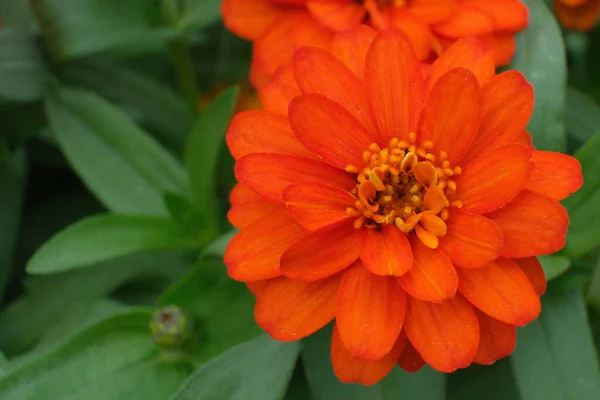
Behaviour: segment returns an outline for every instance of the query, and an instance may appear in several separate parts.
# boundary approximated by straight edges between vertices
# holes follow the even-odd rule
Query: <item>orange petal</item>
[[[499,67],[509,64],[516,50],[516,40],[513,33],[496,32],[496,33],[488,35],[479,36],[479,39],[492,51],[496,66]]]
[[[461,1],[459,5],[451,17],[442,22],[435,24],[432,28],[436,33],[446,37],[456,39],[467,36],[477,36],[492,33],[494,29],[494,21],[490,15],[474,8],[463,5]]]
[[[357,183],[348,173],[317,160],[307,158],[275,154],[253,153],[240,158],[235,164],[235,173],[238,181],[245,184],[251,189],[260,195],[272,201],[283,202],[282,193],[285,188],[291,184],[305,182],[319,182],[336,186],[350,191]]]
[[[534,101],[533,89],[522,74],[518,71],[506,71],[492,79],[481,91],[482,95],[483,113],[478,135],[471,146],[465,160],[469,160],[484,152],[516,141],[524,130],[532,114]]]
[[[371,134],[370,141],[374,141],[373,135],[376,131],[370,106],[361,80],[353,73],[338,59],[328,51],[312,47],[302,47],[294,53],[293,62],[296,80],[303,93],[312,93],[319,94],[339,104],[363,125]]]
[[[476,0],[461,0],[461,4],[467,5],[472,8],[479,10],[492,18],[495,30],[500,31],[518,32],[526,28],[529,22],[527,6],[521,0],[488,0],[484,1]]]
[[[466,268],[479,268],[484,266],[498,257],[501,248],[503,244],[503,237],[502,232],[498,226],[492,221],[482,216],[467,213],[458,209],[452,209],[449,219],[446,220],[447,228],[447,234],[439,239],[439,249],[450,258],[452,264]]]
[[[541,308],[539,299],[527,277],[514,261],[507,259],[498,259],[485,267],[476,269],[458,269],[459,281],[459,290],[471,303],[485,313],[496,319],[512,325],[523,326],[535,319],[539,315]]]
[[[251,1],[243,0],[223,0],[221,7],[221,11],[224,25],[230,30],[240,36],[248,40],[257,40],[266,30],[282,13],[282,8],[275,5],[269,0],[255,0]]]
[[[514,350],[516,346],[516,330],[515,326],[499,321],[476,309],[479,324],[480,334],[480,341],[477,353],[474,360],[475,363],[486,365],[491,365],[496,361],[510,355]]]
[[[439,78],[431,90],[424,105],[418,131],[419,142],[433,141],[434,146],[432,152],[436,154],[440,151],[447,152],[449,161],[453,164],[458,163],[467,150],[477,134],[480,118],[480,91],[475,77],[471,71],[463,68],[454,68]]]
[[[351,164],[361,166],[363,165],[362,156],[363,152],[374,142],[374,138],[359,121],[341,105],[319,94],[308,94],[297,97],[290,103],[289,112],[290,123],[298,139],[310,150],[321,157],[325,162],[342,169]]]
[[[391,29],[387,29],[379,32],[371,45],[366,57],[365,66],[365,83],[368,95],[375,114],[375,118],[379,131],[380,144],[387,145],[390,139],[395,138],[402,140],[408,140],[408,133],[415,130],[424,95],[424,84],[419,64],[411,44],[401,32]]]
[[[410,342],[407,340],[404,348],[401,354],[398,359],[398,365],[403,369],[408,372],[415,372],[421,369],[425,364],[425,362]]]
[[[440,304],[436,304],[408,298],[408,307],[404,327],[407,337],[423,359],[433,368],[441,372],[453,372],[459,368],[465,368],[471,364],[476,354],[479,342],[479,331],[477,317],[470,303],[459,295]]]
[[[270,112],[282,115],[287,116],[289,104],[293,98],[301,94],[300,90],[295,79],[292,63],[288,62],[280,66],[276,71],[271,81],[264,84],[259,92],[260,99],[264,109]]]
[[[293,341],[301,339],[319,330],[333,319],[335,315],[336,299],[341,276],[337,275],[326,279],[311,283],[296,281],[281,277],[269,280],[259,291],[256,296],[255,317],[257,324],[275,339],[282,341]]]
[[[521,269],[525,274],[534,288],[538,296],[542,296],[546,290],[547,286],[547,282],[543,268],[537,257],[529,257],[527,258],[516,258],[512,259]]]
[[[241,229],[246,227],[255,221],[271,214],[282,208],[281,204],[266,200],[251,190],[246,186],[242,184],[237,184],[230,194],[229,199],[231,207],[227,214],[228,221],[235,227]]]
[[[458,188],[453,199],[463,200],[463,210],[473,213],[485,213],[502,207],[515,197],[524,187],[533,166],[530,161],[531,149],[527,146],[519,144],[511,144],[486,153],[474,159],[463,167],[462,173],[454,179]]]
[[[492,52],[479,40],[474,37],[466,37],[457,41],[448,48],[432,65],[427,81],[427,86],[430,91],[440,77],[450,70],[457,67],[469,69],[476,77],[479,85],[482,86],[495,76],[495,66]]]
[[[276,153],[294,155],[306,157],[314,157],[298,140],[292,131],[287,119],[279,115],[260,110],[252,110],[238,113],[233,119],[229,127],[226,138],[227,144],[233,157],[237,159],[249,153]]]
[[[438,303],[453,297],[456,292],[458,284],[458,278],[456,271],[449,258],[439,250],[433,250],[422,244],[420,240],[416,240],[413,237],[410,242],[412,246],[414,261],[410,269],[405,274],[398,278],[398,281],[404,290],[411,296],[419,300]]]
[[[343,343],[353,357],[371,361],[379,360],[390,352],[401,331],[406,309],[406,294],[397,283],[394,278],[380,276],[373,274],[363,267],[362,263],[358,262],[345,271],[339,288],[336,315],[336,323]]]
[[[524,189],[517,197],[504,207],[487,215],[491,219],[502,229],[504,237],[504,245],[501,251],[500,255],[504,257],[521,258],[553,253],[563,248],[566,243],[566,235],[569,219],[567,212],[556,200]]]
[[[433,42],[433,38],[427,24],[426,24],[405,7],[391,7],[386,9],[388,12],[384,14],[387,14],[390,25],[402,31],[408,38],[413,46],[414,49],[419,60],[426,60],[432,51]]]
[[[360,25],[365,16],[366,12],[365,8],[360,4],[358,4],[352,0],[323,1],[321,0],[307,0],[306,6],[315,19],[321,24],[334,31],[344,31]]]
[[[534,151],[531,158],[534,164],[534,167],[528,180],[525,187],[530,190],[547,196],[557,200],[561,200],[567,197],[579,189],[583,183],[583,177],[579,161],[572,156],[556,152],[542,151]]]
[[[562,3],[568,3],[565,1],[555,1],[554,3],[557,15],[561,23],[565,28],[579,30],[586,32],[592,29],[597,23],[600,16],[600,0],[588,0],[584,2],[580,2],[580,5],[570,6]]]
[[[308,230],[313,231],[344,220],[350,217],[346,211],[347,207],[353,207],[355,199],[349,192],[336,187],[319,183],[298,183],[287,187],[282,194],[285,201],[288,212],[294,219],[299,224]]]
[[[353,29],[338,33],[333,40],[330,50],[340,60],[356,75],[360,78],[363,78],[366,55],[371,44],[376,35],[376,31],[366,25],[361,25]]]
[[[251,281],[272,278],[281,275],[279,261],[282,254],[289,246],[301,237],[307,233],[281,209],[264,218],[257,220],[234,236],[227,246],[224,257],[224,262],[228,268],[228,273],[231,278],[242,281]]]
[[[333,328],[331,348],[331,358],[334,371],[339,380],[345,383],[359,383],[363,385],[372,385],[378,382],[382,379],[392,370],[397,359],[407,342],[404,335],[400,335],[393,348],[389,353],[379,360],[373,361],[368,361],[353,357],[349,351],[342,342],[337,324]]]
[[[289,278],[304,281],[316,281],[332,275],[344,269],[359,258],[362,236],[362,230],[355,229],[351,223],[342,223],[313,232],[295,242],[281,255],[280,267],[283,274]]]
[[[384,226],[381,231],[374,229],[367,229],[362,244],[360,257],[365,267],[374,274],[384,276],[401,276],[410,268],[413,262],[413,257],[410,244],[405,234],[403,233],[395,226]]]
[[[425,0],[411,0],[408,5],[411,12],[420,19],[428,24],[434,24],[442,21],[448,18],[455,10],[457,5],[455,1]]]
[[[259,291],[265,284],[268,280],[261,280],[259,281],[253,281],[245,282],[245,283],[247,287],[252,293],[252,294],[256,295]]]
[[[533,142],[531,134],[525,130],[523,131],[522,131],[520,135],[515,142],[516,143],[522,144],[526,145],[530,147],[533,147]]]

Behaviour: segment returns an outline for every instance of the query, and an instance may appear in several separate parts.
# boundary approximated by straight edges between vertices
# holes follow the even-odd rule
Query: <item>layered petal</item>
[[[579,161],[572,156],[556,152],[540,151],[533,151],[531,159],[534,163],[534,167],[526,184],[525,188],[552,198],[558,200],[564,199],[579,189],[583,183],[583,177]]]
[[[248,226],[255,221],[262,218],[270,215],[281,209],[281,204],[266,200],[251,190],[246,186],[242,184],[237,184],[230,194],[229,199],[231,207],[227,214],[227,218],[232,225],[237,228],[242,229]]]
[[[303,93],[307,94],[312,93],[319,94],[341,105],[369,131],[372,144],[376,130],[370,106],[361,80],[345,65],[329,51],[311,47],[303,47],[295,52],[293,58],[293,64],[296,80]]]
[[[379,133],[380,144],[386,146],[390,139],[397,138],[401,140],[407,140],[410,132],[415,130],[424,96],[424,84],[419,64],[411,44],[401,32],[392,29],[388,29],[379,32],[370,47],[366,57],[365,64],[364,78],[368,96],[372,106]]]
[[[421,369],[425,365],[425,361],[423,359],[414,347],[410,342],[411,341],[406,340],[405,346],[401,354],[398,359],[398,365],[403,369],[408,372],[415,372]]]
[[[411,0],[409,5],[410,7],[410,11],[416,16],[428,24],[434,24],[442,21],[446,19],[456,10],[457,2],[453,0],[448,1],[446,0]]]
[[[518,266],[515,262],[509,259],[498,259],[485,267],[476,269],[458,269],[459,279],[459,290],[470,302],[482,311],[492,317],[508,324],[519,326],[523,326],[535,319],[539,315],[541,308],[539,298],[524,272]]]
[[[486,215],[498,225],[503,232],[504,238],[504,245],[501,251],[500,255],[504,257],[521,258],[553,253],[563,248],[566,243],[566,235],[569,219],[567,212],[556,200],[524,189],[517,197],[504,207]]]
[[[344,271],[338,294],[336,317],[336,324],[343,343],[353,357],[371,361],[379,360],[391,351],[401,331],[406,309],[406,295],[393,278],[380,276],[373,274],[363,267],[360,261]]]
[[[308,94],[297,97],[290,103],[289,112],[290,123],[298,139],[309,149],[331,165],[343,169],[349,165],[362,165],[362,154],[375,139],[360,122],[341,105],[319,94]]]
[[[223,0],[221,7],[221,12],[224,24],[227,28],[243,38],[250,40],[257,40],[267,29],[283,12],[282,8],[274,4],[269,0],[255,0],[251,1],[243,0]]]
[[[414,258],[414,262],[408,271],[398,279],[399,283],[408,294],[416,299],[431,302],[441,302],[454,296],[458,286],[458,277],[455,269],[450,260],[445,254],[438,250],[431,249],[423,244],[419,239],[412,238],[411,242]]]
[[[287,116],[289,104],[293,98],[301,94],[301,93],[295,78],[292,63],[288,62],[280,66],[276,71],[271,81],[264,84],[259,92],[259,96],[264,109],[267,111],[285,116]]]
[[[365,8],[361,5],[352,0],[323,1],[321,0],[308,0],[306,3],[308,9],[317,21],[328,28],[334,31],[343,31],[359,26],[366,14]]]
[[[432,29],[438,34],[450,38],[456,39],[468,36],[477,36],[492,33],[494,30],[494,20],[488,13],[471,7],[466,5],[461,1],[459,7],[453,12],[449,18],[433,26]]]
[[[341,276],[338,275],[312,283],[300,282],[283,277],[272,279],[266,282],[256,295],[255,315],[256,323],[275,339],[282,341],[293,341],[301,339],[319,330],[335,317],[336,298]]]
[[[454,198],[463,201],[463,210],[473,213],[483,213],[492,211],[505,205],[517,195],[523,188],[528,179],[533,166],[530,161],[531,149],[527,146],[519,144],[511,144],[497,149],[477,157],[463,167],[462,173],[454,179],[458,188]]]
[[[298,224],[311,231],[319,229],[350,218],[346,209],[353,206],[355,199],[348,191],[329,185],[318,183],[299,183],[288,186],[283,192],[283,196],[288,212]]]
[[[375,30],[366,25],[360,25],[354,29],[339,33],[334,38],[330,47],[330,51],[350,69],[358,78],[363,78],[366,55],[371,44],[376,35]]]
[[[534,288],[538,296],[542,296],[547,288],[547,282],[543,268],[537,257],[529,257],[525,258],[516,258],[512,259],[521,269],[525,274]]]
[[[507,71],[495,77],[481,89],[483,106],[481,124],[479,128],[479,133],[472,144],[465,159],[469,160],[490,150],[516,141],[525,129],[533,111],[534,99],[533,89],[522,74],[518,71]]]
[[[496,361],[510,355],[514,350],[516,346],[516,330],[515,326],[499,321],[476,309],[479,324],[480,334],[480,341],[477,353],[474,359],[475,363],[486,365],[491,365]]]
[[[279,260],[284,251],[307,232],[294,222],[285,212],[284,208],[280,206],[280,209],[261,219],[257,220],[242,230],[231,239],[224,254],[224,262],[227,266],[229,276],[234,279],[244,281],[252,281],[272,278],[281,275]]]
[[[391,371],[395,364],[397,359],[407,342],[404,335],[400,336],[392,349],[388,354],[376,361],[367,361],[353,357],[350,352],[344,345],[340,336],[338,327],[336,323],[333,331],[331,347],[331,356],[333,369],[339,380],[345,383],[359,383],[363,385],[371,385],[377,383],[382,379]]]
[[[273,153],[286,154],[307,157],[314,157],[298,140],[291,129],[287,118],[276,114],[261,110],[252,110],[238,113],[233,119],[229,127],[226,137],[227,144],[232,155],[236,160],[247,154],[254,153]]]
[[[495,30],[501,31],[516,32],[520,31],[526,28],[528,24],[528,10],[525,4],[519,0],[488,0],[484,1],[476,0],[461,0],[461,4],[466,5],[472,8],[480,11],[491,17]]]
[[[477,134],[479,128],[481,109],[480,92],[476,78],[471,71],[463,68],[454,68],[439,78],[429,93],[424,105],[417,136],[420,144],[431,140],[434,146],[431,151],[436,155],[441,151],[447,152],[449,161],[454,164],[460,161]]]
[[[427,24],[426,24],[405,7],[391,7],[386,9],[387,13],[385,13],[390,25],[402,31],[408,38],[412,44],[418,59],[421,60],[426,60],[429,56],[432,50],[433,42],[433,38]]]
[[[504,66],[509,64],[516,50],[516,40],[513,33],[495,32],[494,34],[479,36],[479,39],[490,49],[493,54],[496,66],[499,67]]]
[[[283,274],[292,279],[304,281],[314,281],[326,278],[346,268],[359,258],[363,232],[353,227],[352,223],[343,222],[338,224],[310,233],[290,246],[281,256],[280,267]]]
[[[331,166],[320,161],[302,157],[275,154],[253,153],[240,158],[235,165],[235,174],[238,181],[245,184],[258,194],[272,201],[283,202],[282,194],[284,189],[291,184],[305,182],[318,182],[335,186],[348,190],[356,186],[356,181],[346,172]]]
[[[446,220],[447,230],[447,234],[439,239],[439,250],[446,254],[454,265],[465,268],[481,268],[497,258],[503,245],[503,234],[499,227],[491,220],[482,216],[467,213],[458,209],[453,209],[448,220]]]
[[[420,301],[409,297],[407,313],[404,326],[407,337],[423,359],[433,368],[441,372],[453,372],[459,368],[465,368],[471,364],[477,352],[479,341],[479,333],[478,320],[471,304],[460,295],[439,304]]]
[[[364,236],[361,250],[360,257],[365,267],[374,274],[382,276],[402,276],[410,268],[413,263],[413,256],[410,244],[405,234],[400,231],[396,226],[384,226],[381,230],[373,229],[367,229]]]
[[[594,0],[580,1],[579,3],[570,5],[568,1],[563,1],[555,0],[554,3],[557,15],[561,23],[565,28],[578,30],[586,32],[592,29],[597,23],[600,16],[600,0]]]

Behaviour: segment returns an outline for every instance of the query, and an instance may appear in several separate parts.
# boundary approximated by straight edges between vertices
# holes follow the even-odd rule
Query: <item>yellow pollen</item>
[[[363,165],[349,165],[344,169],[349,173],[356,174],[357,184],[351,192],[355,197],[354,207],[348,207],[345,213],[355,218],[353,224],[356,229],[363,228],[379,229],[386,225],[393,225],[406,234],[414,235],[429,248],[437,248],[440,237],[446,234],[446,222],[450,217],[449,208],[462,208],[462,201],[452,199],[457,190],[456,181],[449,179],[462,173],[460,166],[452,166],[445,151],[438,151],[434,154],[435,145],[431,140],[418,144],[416,133],[410,132],[408,141],[394,138],[389,141],[388,146],[383,148],[377,144],[371,144],[361,157]]]

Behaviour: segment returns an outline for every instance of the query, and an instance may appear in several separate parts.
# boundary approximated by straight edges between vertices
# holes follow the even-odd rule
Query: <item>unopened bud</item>
[[[168,350],[177,349],[183,347],[192,334],[192,319],[179,306],[169,305],[159,309],[154,313],[150,322],[150,329],[154,341],[160,346]]]

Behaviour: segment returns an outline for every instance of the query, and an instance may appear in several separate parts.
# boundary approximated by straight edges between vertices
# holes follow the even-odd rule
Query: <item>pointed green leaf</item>
[[[566,118],[565,123],[567,132],[572,136],[583,143],[590,139],[596,132],[600,131],[600,106],[585,94],[573,86],[568,86],[566,94]]]
[[[568,270],[572,262],[568,258],[558,254],[552,254],[554,255],[540,256],[538,258],[543,267],[546,278],[549,281],[559,276]]]
[[[447,376],[448,382],[448,400],[478,399],[493,400],[521,400],[513,376],[510,360],[505,358],[496,362],[489,366],[473,365],[468,368],[459,370]]]
[[[220,19],[220,1],[214,0],[183,0],[182,5],[183,9],[181,18],[177,25],[188,28],[201,28],[214,23]]]
[[[382,380],[379,384],[381,388],[383,400],[411,400],[420,398],[430,400],[446,400],[446,375],[442,373],[435,371],[426,365],[419,371],[412,373],[406,372],[396,365],[389,375]]]
[[[45,77],[45,66],[34,36],[15,29],[4,27],[0,31],[0,97],[18,101],[30,101],[38,99],[42,95],[43,84]]]

